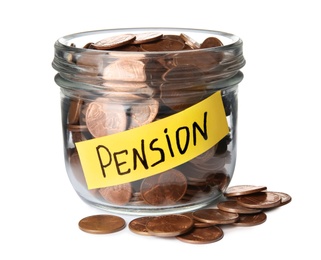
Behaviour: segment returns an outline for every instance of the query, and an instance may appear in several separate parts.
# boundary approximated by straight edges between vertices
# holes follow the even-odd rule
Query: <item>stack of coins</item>
[[[83,54],[70,58],[70,62],[80,67],[84,77],[95,75],[95,80],[89,84],[101,84],[104,94],[97,98],[93,90],[89,91],[81,90],[73,92],[65,101],[65,106],[64,110],[68,112],[67,121],[68,140],[72,140],[67,146],[70,168],[73,176],[82,187],[86,189],[86,183],[75,144],[82,141],[114,134],[148,124],[181,111],[195,104],[213,93],[208,87],[206,82],[200,82],[196,85],[189,83],[202,78],[208,73],[205,80],[221,79],[228,76],[214,71],[222,71],[218,67],[225,63],[230,65],[231,56],[212,52],[201,53],[197,55],[177,51],[214,48],[224,45],[218,38],[210,37],[199,43],[186,34],[176,35],[164,35],[160,33],[149,32],[138,34],[121,34],[85,44],[82,48],[103,51],[112,51],[107,54],[115,57],[115,61],[106,65],[99,61],[96,56]],[[231,179],[231,173],[225,168],[231,161],[232,148],[228,149],[229,144],[233,141],[233,135],[232,131],[207,151],[175,169],[170,169],[157,175],[133,182],[89,191],[98,201],[118,206],[165,206],[183,203],[192,203],[205,197],[218,197],[227,187]],[[236,113],[236,97],[233,91],[225,91],[222,96],[226,117],[234,113],[233,120]],[[155,62],[151,62],[145,59],[143,54],[147,52],[165,52],[171,52],[166,57],[162,56]],[[142,53],[141,59],[128,59],[118,58],[121,52],[129,52]],[[177,75],[184,76],[184,81],[177,83]],[[102,79],[100,83],[94,82],[97,78]],[[216,68],[210,74],[211,68]]]
[[[144,216],[133,219],[128,226],[131,231],[136,234],[148,236],[167,237],[174,237],[183,242],[195,244],[201,244],[217,242],[223,238],[224,234],[223,230],[225,226],[230,225],[243,227],[248,226],[253,226],[261,224],[265,222],[267,218],[266,211],[272,209],[286,205],[292,200],[291,196],[287,193],[281,192],[268,191],[266,186],[248,185],[238,185],[229,187],[225,193],[225,200],[218,203],[216,207],[200,209],[195,211],[179,214],[173,214],[157,216]],[[116,217],[117,226],[110,221],[110,228],[106,228],[107,224],[103,226],[102,230],[107,230],[107,234],[112,229],[117,231],[122,229],[125,225]],[[78,224],[81,230],[92,233],[100,233],[87,228],[87,230],[83,228],[83,220]],[[92,221],[97,221],[94,217]]]

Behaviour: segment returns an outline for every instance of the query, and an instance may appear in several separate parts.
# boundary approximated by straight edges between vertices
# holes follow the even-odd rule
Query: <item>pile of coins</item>
[[[128,226],[133,233],[141,235],[163,237],[174,237],[183,242],[195,244],[199,244],[212,243],[218,241],[224,237],[223,227],[227,225],[242,226],[252,226],[264,223],[267,219],[266,210],[283,206],[289,203],[292,199],[288,193],[280,192],[268,191],[266,186],[248,185],[238,185],[229,187],[224,194],[226,199],[218,203],[216,208],[206,208],[187,213],[156,216],[145,216],[136,218],[131,221]],[[79,222],[80,229],[86,232],[93,233],[110,233],[118,231],[125,227],[125,221],[120,217],[108,215],[99,215],[85,218]],[[101,225],[97,225],[97,219],[105,218],[105,221],[98,221]],[[91,218],[91,225],[88,225],[88,218]],[[94,231],[92,227],[97,227]]]
[[[107,56],[115,56],[115,60],[108,64],[103,64],[95,53],[76,55],[69,58],[69,62],[78,66],[89,83],[97,85],[96,79],[102,80],[102,93],[97,94],[95,89],[76,91],[71,93],[66,93],[66,98],[63,103],[63,109],[66,113],[66,126],[68,133],[67,155],[73,177],[82,187],[86,188],[86,183],[75,143],[114,134],[148,124],[176,113],[200,101],[215,92],[207,85],[215,76],[218,80],[229,75],[219,72],[225,69],[218,67],[227,64],[232,65],[233,58],[229,52],[224,55],[220,52],[201,52],[197,54],[178,51],[204,49],[220,47],[224,44],[217,37],[209,37],[200,43],[185,34],[175,35],[164,35],[160,33],[149,32],[138,34],[124,34],[113,36],[94,42],[87,43],[81,48],[86,49],[104,51],[112,51]],[[205,197],[217,197],[229,185],[231,173],[226,169],[226,165],[231,163],[231,155],[234,145],[228,146],[234,141],[233,125],[229,125],[231,132],[207,151],[191,160],[183,165],[148,178],[130,183],[126,183],[109,187],[90,190],[86,196],[93,196],[99,201],[118,206],[165,206],[183,203],[194,202]],[[226,118],[233,114],[233,119],[228,121],[236,120],[236,98],[234,90],[225,90],[222,95]],[[146,60],[143,54],[149,52],[166,52],[173,54],[162,55],[155,61]],[[142,53],[139,59],[121,58],[118,53],[130,52]],[[199,82],[203,77],[207,80]],[[177,82],[178,77],[182,79]]]

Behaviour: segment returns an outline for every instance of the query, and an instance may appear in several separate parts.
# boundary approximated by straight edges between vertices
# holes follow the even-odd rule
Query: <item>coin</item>
[[[215,145],[213,146],[206,151],[190,160],[189,162],[196,164],[200,164],[205,162],[213,158],[214,157],[217,146],[218,145]]]
[[[173,204],[181,199],[184,195],[187,189],[187,181],[185,175],[178,170],[174,169],[170,169],[157,175],[152,176],[144,179],[142,183],[140,188],[141,194],[145,202],[152,205],[169,205]]]
[[[92,48],[92,44],[94,44],[94,42],[89,42],[82,47],[85,49],[91,49]]]
[[[124,219],[118,216],[101,214],[103,215],[94,215],[86,217],[80,220],[78,224],[79,228],[83,231],[88,233],[99,234],[104,234],[113,233],[122,230],[126,225],[126,223]]]
[[[223,45],[223,44],[218,38],[214,37],[210,37],[206,38],[203,42],[202,44],[201,42],[200,48],[205,48],[218,47]]]
[[[123,105],[121,104],[112,103],[108,98],[97,98],[96,100],[90,103],[86,111],[86,124],[90,133],[95,137],[100,137],[120,132],[125,130],[127,122],[125,110]]]
[[[194,91],[190,89],[186,89],[186,91],[182,89],[177,89],[177,86],[173,83],[168,84],[166,83],[167,84],[162,84],[160,88],[161,93],[160,94],[160,98],[162,102],[163,103],[170,108],[175,111],[180,111],[189,107],[193,105],[202,100],[203,96],[204,96],[205,92],[200,89],[195,89],[195,91]],[[178,69],[177,72],[179,71]]]
[[[266,190],[266,186],[248,185],[238,185],[234,186],[228,187],[224,194],[226,196],[224,197],[229,197],[245,195],[254,193]]]
[[[145,32],[147,33],[142,33],[136,34],[136,36],[135,40],[131,43],[136,44],[140,44],[154,41],[159,39],[162,38],[163,34],[162,33],[154,32]]]
[[[83,171],[80,160],[77,150],[75,150],[69,157],[69,161],[72,172],[74,176],[81,184],[85,185],[86,183],[85,177]]]
[[[179,87],[182,90],[191,90],[195,89],[195,86],[190,83],[193,80],[201,78],[203,76],[203,72],[196,66],[193,64],[183,64],[176,67],[170,69],[166,72],[164,73],[162,77],[163,77],[164,81],[170,82],[175,82],[175,84],[177,84],[177,75],[179,75],[187,81],[184,85],[180,84],[181,85],[176,85],[176,89]],[[168,90],[168,87],[167,89],[163,88],[162,91]],[[202,89],[197,89],[198,91],[202,91]],[[174,85],[170,85],[171,88]]]
[[[111,49],[125,45],[134,41],[136,36],[133,34],[120,34],[122,35],[117,35],[108,37],[97,42],[91,45],[93,47],[96,49],[103,50]]]
[[[280,196],[281,197],[281,201],[280,206],[282,206],[288,204],[290,201],[291,203],[292,198],[289,194],[282,192],[269,191]]]
[[[113,81],[117,82],[118,81],[122,82],[126,81],[135,82],[133,83],[143,82],[146,80],[145,69],[145,63],[141,61],[132,59],[119,59],[110,64],[104,68],[103,73],[103,79],[107,80],[108,81]]]
[[[211,173],[207,174],[206,178],[206,182],[211,186],[216,186],[220,189],[218,190],[224,191],[228,185],[230,181],[231,180],[229,175],[228,175],[224,172],[218,172],[214,173]]]
[[[70,100],[70,104],[68,116],[68,123],[70,124],[74,124],[78,123],[81,109],[82,103],[83,105],[83,100],[79,98],[75,98]]]
[[[213,208],[215,209],[203,209],[193,212],[193,218],[202,222],[214,224],[214,225],[219,224],[230,224],[236,222],[239,217],[239,214],[235,213],[226,212],[219,209]]]
[[[261,212],[261,209],[254,209],[242,206],[234,200],[230,200],[228,201],[222,201],[217,204],[217,206],[220,210],[233,213],[246,214],[252,214]]]
[[[223,231],[220,227],[216,226],[208,226],[210,227],[194,228],[189,232],[175,237],[179,240],[183,242],[195,244],[203,244],[212,243],[218,241],[222,239],[224,235]]]
[[[264,209],[276,207],[280,205],[281,203],[281,197],[275,193],[266,191],[265,192],[261,191],[263,192],[258,192],[253,194],[245,195],[237,197],[236,198],[237,201],[240,205],[251,208]]]
[[[153,90],[144,83],[140,82],[137,83],[133,82],[119,83],[121,82],[108,82],[110,81],[103,83],[105,89],[108,93],[107,97],[115,102],[121,103],[122,104],[126,106],[129,104],[138,104],[149,96],[153,96]],[[141,94],[145,94],[147,96],[141,96]]]
[[[233,225],[238,226],[252,226],[261,224],[265,222],[267,218],[267,215],[263,212],[259,212],[261,213],[253,214],[240,214],[239,218],[235,223],[234,221]]]
[[[136,52],[140,52],[142,51],[140,47],[138,46],[140,45],[135,45],[129,44],[131,45],[125,45],[118,47],[112,49],[115,51],[125,51]]]
[[[152,219],[155,217],[145,216],[143,217],[136,218],[131,221],[128,226],[131,231],[137,234],[144,235],[151,235],[146,228],[146,224]]]
[[[165,195],[163,192],[162,188],[158,183],[159,176],[155,175],[144,179],[141,185],[140,192],[141,190],[141,196],[145,202],[151,205],[161,205],[165,204],[165,199],[166,201]]]
[[[155,118],[158,112],[159,108],[159,102],[155,99],[151,98],[151,99],[142,100],[141,102],[132,105],[130,111],[130,120],[129,124],[128,129],[130,129],[144,125],[149,123],[153,121]]]
[[[161,40],[154,42],[149,43],[141,44],[141,48],[145,51],[178,51],[184,49],[185,44],[183,42],[175,40],[168,38],[162,38]]]
[[[166,202],[169,203],[176,202],[180,200],[182,198],[186,191],[187,187],[187,181],[185,175],[178,170],[174,169],[170,169],[162,173],[159,177],[158,184],[161,185],[166,196]]]
[[[193,223],[194,227],[199,227],[197,228],[204,227],[214,226],[211,224],[199,221],[195,219],[194,220],[193,213],[194,212],[185,212],[187,213],[182,213],[182,215],[185,215],[191,218],[192,220],[193,218],[194,225]]]
[[[163,39],[169,39],[181,42],[181,43],[185,44],[184,39],[183,41],[182,37],[179,36],[181,35],[177,35],[167,34],[165,35],[163,35]]]
[[[127,204],[130,200],[132,196],[132,188],[130,183],[123,183],[125,184],[121,184],[103,188],[99,188],[99,192],[103,198],[107,201],[116,205],[123,205]]]
[[[166,237],[174,237],[185,233],[192,229],[193,225],[193,221],[190,217],[178,214],[170,214],[172,215],[167,215],[159,216],[155,217],[149,221],[146,225],[146,229],[147,229],[149,233],[155,236]]]
[[[198,49],[200,48],[200,44],[192,38],[189,36],[183,33],[181,33],[180,36],[184,41],[185,43],[186,44],[192,48],[193,49]]]
[[[76,131],[71,133],[72,139],[73,142],[75,143],[87,140],[86,136],[85,135],[85,134],[80,131]]]
[[[88,131],[88,129],[86,125],[78,125],[68,124],[67,127],[68,130],[72,132],[79,133],[86,131]]]

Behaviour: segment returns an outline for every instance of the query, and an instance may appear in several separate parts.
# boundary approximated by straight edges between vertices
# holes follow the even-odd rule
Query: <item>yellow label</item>
[[[87,184],[88,189],[100,188],[134,181],[148,177],[165,171],[182,164],[203,153],[220,141],[229,131],[220,91],[218,91],[209,97],[198,103],[180,112],[157,121],[132,129],[115,134],[84,141],[76,143],[76,145]]]

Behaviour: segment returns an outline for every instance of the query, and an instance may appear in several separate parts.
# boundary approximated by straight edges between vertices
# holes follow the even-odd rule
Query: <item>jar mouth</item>
[[[55,55],[52,64],[53,68],[59,73],[61,77],[71,82],[86,83],[101,88],[112,85],[113,87],[123,83],[130,84],[145,84],[149,86],[159,86],[163,84],[174,85],[180,84],[187,87],[191,84],[197,85],[220,81],[235,76],[245,64],[242,47],[243,43],[240,37],[229,33],[219,31],[200,29],[183,28],[161,27],[141,27],[137,28],[124,28],[88,31],[72,34],[59,38],[55,43]],[[110,36],[125,34],[137,34],[145,32],[157,32],[166,35],[179,35],[183,33],[187,35],[197,42],[202,42],[209,37],[216,37],[222,42],[223,46],[187,50],[167,51],[121,51],[112,49],[108,50],[88,49],[83,47],[90,42],[97,42]],[[123,67],[129,66],[130,70],[144,71],[138,75],[133,75],[132,71],[119,73],[120,77],[114,77],[114,72],[110,74],[108,68],[112,68],[112,66]]]
[[[166,34],[170,34],[174,33],[183,32],[189,35],[196,40],[201,40],[206,34],[207,37],[214,36],[219,37],[223,44],[222,46],[215,47],[211,47],[206,49],[207,51],[211,50],[212,51],[214,50],[218,52],[226,49],[235,48],[243,43],[242,39],[236,35],[229,33],[220,31],[212,30],[201,29],[168,27],[137,27],[135,28],[127,28],[105,29],[81,32],[67,35],[62,37],[57,40],[56,44],[60,44],[68,49],[72,50],[79,49],[83,50],[83,46],[90,42],[98,41],[106,37],[114,35],[126,33],[159,32]],[[162,55],[173,52],[171,51],[149,51],[147,55]],[[192,50],[183,50],[175,51],[182,53],[190,53],[204,51],[204,49],[194,49]],[[85,51],[90,51],[98,53],[107,53],[103,50],[93,49],[88,49]],[[111,53],[116,53],[121,55],[122,51],[121,51],[111,49],[107,51]],[[137,54],[137,52],[133,51],[126,51],[127,54]],[[75,47],[70,45],[75,44]]]

